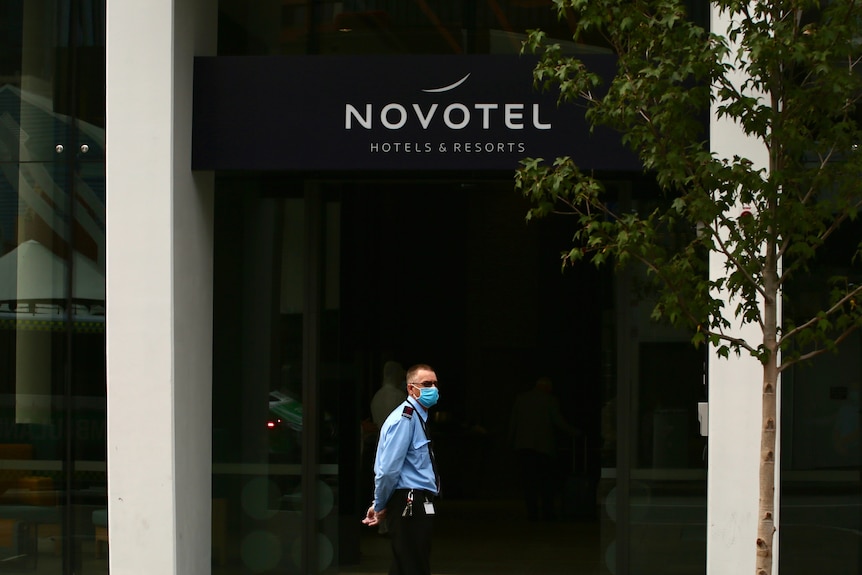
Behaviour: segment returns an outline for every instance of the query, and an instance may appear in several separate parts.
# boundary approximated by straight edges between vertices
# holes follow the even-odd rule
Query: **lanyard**
[[[435,482],[437,489],[437,495],[439,498],[441,491],[441,483],[438,469],[432,446],[432,442],[427,430],[425,423],[420,413],[416,414],[428,442],[428,449],[433,471],[435,476]]]

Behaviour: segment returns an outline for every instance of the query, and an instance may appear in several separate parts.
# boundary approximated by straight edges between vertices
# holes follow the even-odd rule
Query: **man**
[[[375,462],[375,486],[374,499],[362,522],[369,526],[375,526],[384,520],[388,521],[393,554],[389,575],[430,575],[430,555],[434,510],[434,499],[439,492],[439,478],[426,426],[428,410],[436,404],[439,396],[436,373],[429,365],[419,364],[407,370],[407,399],[388,416],[381,427]]]

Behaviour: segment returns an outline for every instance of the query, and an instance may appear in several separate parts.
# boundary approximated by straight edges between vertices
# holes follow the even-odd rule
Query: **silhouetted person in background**
[[[407,393],[404,385],[406,373],[402,365],[394,361],[387,361],[383,368],[383,377],[380,389],[376,392],[371,401],[371,409],[372,419],[378,430],[391,412],[406,399]]]
[[[565,421],[560,411],[558,400],[552,394],[552,382],[548,377],[538,378],[532,390],[519,394],[514,403],[510,424],[510,438],[517,455],[528,520],[556,520],[556,512],[554,506],[556,486],[560,469],[557,459],[556,433],[564,433],[573,437],[577,431]]]

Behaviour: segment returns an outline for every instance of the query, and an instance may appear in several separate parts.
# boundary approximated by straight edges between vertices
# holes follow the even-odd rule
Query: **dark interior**
[[[564,219],[526,223],[527,204],[507,182],[406,182],[339,185],[343,207],[342,255],[345,347],[368,360],[379,375],[384,360],[393,359],[407,367],[420,361],[434,366],[441,382],[441,400],[436,409],[433,433],[446,489],[442,508],[467,523],[482,524],[492,517],[497,536],[517,538],[526,515],[520,500],[516,461],[507,436],[513,399],[541,376],[551,376],[565,418],[584,432],[584,439],[560,438],[560,518],[569,521],[591,518],[595,508],[580,508],[564,493],[565,479],[576,472],[597,479],[600,412],[602,397],[602,318],[613,306],[609,273],[584,265],[562,272],[559,253],[568,245],[571,234]],[[361,467],[357,511],[361,514],[371,489],[370,470]],[[381,379],[364,381],[359,402],[363,417],[369,417],[368,404]],[[484,505],[481,513],[474,512],[475,505]]]
[[[339,306],[322,311],[320,325],[320,400],[322,420],[334,419],[338,447],[333,451],[321,439],[320,461],[338,463],[338,555],[341,566],[366,564],[369,533],[357,521],[366,508],[372,484],[370,462],[360,456],[361,422],[370,416],[370,399],[381,383],[383,363],[391,359],[408,366],[425,362],[436,368],[442,394],[431,425],[450,517],[469,532],[471,522],[492,520],[495,529],[526,520],[512,448],[507,436],[510,413],[516,394],[527,389],[541,376],[551,377],[565,419],[584,433],[578,438],[559,437],[559,520],[582,526],[595,520],[595,498],[577,501],[565,493],[566,479],[577,475],[593,493],[600,469],[601,407],[608,397],[613,361],[613,293],[610,270],[598,270],[588,263],[562,271],[560,254],[569,244],[572,232],[564,218],[526,223],[527,204],[508,180],[439,180],[420,179],[322,183],[317,186],[323,206],[340,205],[338,222],[325,220],[323,236],[329,238],[328,224],[339,228],[339,265],[320,263],[322,274],[339,274]],[[216,366],[214,377],[215,461],[264,457],[248,438],[259,433],[246,426],[252,415],[235,416],[239,404],[246,413],[256,368],[230,350],[249,345],[236,337],[244,332],[259,343],[266,326],[249,318],[253,306],[267,307],[260,283],[274,280],[250,261],[251,246],[266,243],[266,217],[256,219],[286,197],[302,198],[300,184],[256,176],[253,182],[225,179],[216,205],[216,306],[227,310],[229,301],[247,301],[246,310],[217,315],[215,328]],[[302,363],[302,314],[280,315],[273,352],[272,365]],[[269,455],[269,461],[300,462],[299,449],[293,454]],[[214,496],[231,493],[233,487],[214,481]],[[279,259],[258,249],[253,259]],[[472,510],[478,504],[486,509],[478,518]]]

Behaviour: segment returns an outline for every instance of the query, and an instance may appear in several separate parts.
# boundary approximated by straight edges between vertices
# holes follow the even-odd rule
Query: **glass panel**
[[[490,2],[435,0],[404,2],[400,0],[379,0],[359,2],[294,0],[272,0],[250,3],[239,0],[219,0],[219,55],[301,54],[517,54],[528,29],[543,28],[551,37],[570,42],[572,50],[607,50],[600,37],[587,41],[591,46],[576,46],[571,40],[572,33],[569,21],[558,19],[552,0],[527,1],[497,0]]]
[[[217,181],[215,285],[216,293],[214,369],[214,537],[215,573],[269,572],[386,572],[390,559],[389,539],[359,523],[370,499],[373,439],[363,447],[364,434],[370,434],[370,403],[381,382],[385,361],[431,361],[444,381],[441,401],[430,425],[447,494],[441,504],[434,562],[440,570],[455,569],[479,550],[495,546],[498,564],[529,570],[552,539],[555,543],[542,568],[548,572],[597,566],[599,554],[595,488],[599,470],[600,352],[604,341],[583,326],[599,325],[612,306],[603,275],[588,266],[564,280],[559,271],[558,249],[571,237],[567,225],[550,226],[543,232],[524,225],[525,206],[508,181],[466,183],[417,178],[410,181],[305,182],[277,176],[220,175]],[[576,441],[560,436],[554,491],[556,522],[537,522],[526,532],[518,528],[527,518],[507,433],[514,394],[531,386],[540,373],[551,376],[565,418],[585,432]],[[272,420],[268,435],[259,429],[259,407],[269,392],[276,392],[274,407],[302,405],[301,434]],[[258,514],[249,505],[250,492],[264,498]],[[593,305],[560,307],[573,297]]]
[[[69,512],[67,541],[75,543],[67,554],[66,563],[79,567],[80,572],[99,574],[108,572],[107,475],[106,463],[107,429],[106,421],[105,304],[106,251],[105,120],[105,0],[76,0],[68,6],[68,66],[58,80],[70,95],[69,105],[58,112],[75,116],[70,143],[75,157],[66,160],[73,168],[73,177],[66,185],[73,199],[70,211],[72,218],[72,255],[67,257],[72,267],[70,308],[72,312],[71,363],[68,403],[66,407],[69,437],[67,458],[69,469],[66,476]]]
[[[217,573],[270,572],[286,562],[292,566],[287,572],[296,572],[298,563],[290,558],[293,539],[300,531],[301,498],[299,488],[303,415],[301,407],[301,379],[297,364],[277,361],[276,342],[279,335],[289,333],[283,345],[291,343],[297,357],[301,357],[301,307],[297,308],[292,322],[279,322],[274,261],[282,243],[275,241],[274,229],[283,216],[275,203],[262,201],[249,189],[246,200],[234,203],[216,202],[215,270],[213,412],[213,550]]]
[[[614,434],[613,426],[605,423],[616,407],[618,437],[609,445],[617,454],[617,470],[605,470],[600,495],[603,505],[603,530],[605,572],[665,575],[670,572],[688,575],[705,573],[706,556],[706,438],[700,436],[696,405],[707,397],[704,379],[704,350],[697,350],[691,345],[689,334],[650,321],[652,302],[642,295],[645,276],[633,268],[618,276],[617,297],[617,395],[605,404],[602,429],[606,440]],[[644,209],[642,201],[633,202],[634,209]]]
[[[823,356],[806,365],[797,368],[782,381],[782,473],[780,509],[779,550],[780,573],[792,575],[806,574],[818,569],[850,575],[862,573],[862,490],[859,423],[860,419],[859,383],[862,378],[862,336],[857,334],[842,345],[837,355]]]
[[[18,203],[13,238],[5,237],[0,255],[0,467],[3,471],[0,487],[0,519],[14,536],[9,545],[0,544],[8,552],[4,558],[19,555],[40,573],[60,573],[62,561],[79,561],[96,558],[94,512],[106,506],[105,448],[104,267],[63,242],[63,232],[70,229],[67,211],[56,209],[40,214],[23,196]],[[48,181],[65,181],[64,164],[19,164],[17,182],[26,182],[35,172]],[[102,555],[95,572],[107,572],[107,563]],[[63,542],[75,541],[74,550],[65,555]],[[68,525],[75,531],[70,540],[66,535]],[[6,174],[17,172],[7,165]]]
[[[0,162],[23,162],[54,161],[58,158],[55,148],[59,143],[68,146],[70,119],[62,114],[68,100],[56,81],[58,70],[65,66],[65,62],[59,61],[62,42],[58,14],[66,3],[61,0],[39,0],[31,2],[3,1],[4,12],[0,20],[9,32],[0,35],[0,117]],[[40,185],[31,181],[30,185]]]
[[[856,332],[839,345],[836,353],[829,353],[792,368],[782,377],[781,400],[781,492],[779,522],[779,560],[781,574],[800,575],[818,571],[862,575],[862,448],[860,442],[860,385],[862,381],[862,334]],[[788,287],[784,313],[801,321],[825,305],[828,290],[825,279],[834,276],[847,276],[852,284],[862,282],[862,267],[858,261],[848,267],[849,257],[858,241],[862,227],[857,223],[841,230],[839,236],[831,239],[817,264],[808,276],[795,278]]]
[[[67,353],[66,336],[69,325],[66,314],[67,266],[63,257],[56,252],[67,247],[55,231],[69,228],[63,213],[63,193],[58,211],[46,203],[30,189],[20,195],[17,191],[36,179],[52,183],[65,180],[62,165],[32,163],[28,164],[5,164],[0,192],[10,208],[3,211],[3,247],[0,251],[0,400],[2,404],[0,423],[0,558],[19,568],[39,569],[41,573],[60,573],[62,545],[47,553],[52,537],[62,537],[64,516],[64,412],[62,408]]]
[[[251,3],[240,0],[219,0],[219,55],[318,54],[518,54],[528,29],[541,28],[571,52],[610,52],[608,45],[599,34],[573,42],[573,20],[571,15],[560,19],[553,0],[502,0],[453,2],[449,0],[426,0],[411,2],[400,0],[343,1],[337,0],[268,0]],[[708,4],[701,0],[692,0],[687,3],[691,19],[706,25]]]
[[[616,573],[617,557],[617,550],[620,544],[617,540],[617,523],[624,518],[617,515],[617,494],[619,458],[627,452],[625,446],[627,442],[623,441],[623,450],[620,449],[619,432],[620,428],[620,406],[619,381],[627,381],[627,374],[623,372],[628,362],[621,361],[619,349],[626,349],[625,345],[618,341],[620,331],[625,332],[626,323],[618,324],[622,319],[616,309],[620,306],[620,298],[616,296],[613,308],[603,313],[602,320],[602,361],[601,365],[602,393],[602,403],[599,421],[599,445],[600,473],[596,488],[596,497],[600,527],[600,557],[601,573]],[[615,291],[620,292],[621,286],[616,284]]]
[[[630,565],[633,572],[659,575],[668,573],[668,557],[673,557],[673,573],[694,575],[706,572],[706,438],[700,436],[696,405],[707,398],[703,384],[704,350],[695,350],[684,333],[680,340],[645,327],[639,334],[637,386],[633,389],[632,408],[633,461],[629,492],[630,512]]]
[[[354,369],[345,359],[342,347],[341,306],[341,203],[336,199],[324,199],[321,212],[322,225],[318,235],[322,248],[320,281],[316,288],[320,293],[320,369],[321,395],[320,399],[317,458],[319,465],[315,474],[318,530],[317,549],[317,573],[338,573],[340,547],[339,516],[358,517],[358,513],[344,514],[344,506],[350,499],[343,499],[345,489],[339,478],[357,476],[341,468],[341,463],[356,459],[355,452],[340,449],[343,442],[340,431],[348,427],[354,431],[357,427],[354,407],[342,401],[341,389],[356,385]]]
[[[85,570],[89,573],[106,573],[107,527],[106,518],[104,300],[105,215],[104,210],[104,0],[37,0],[0,2],[0,186],[0,501],[0,560],[4,569],[23,569],[46,574]],[[93,159],[84,167],[78,162]]]
[[[303,476],[307,432],[313,418],[304,402],[305,347],[304,342],[305,316],[306,238],[305,203],[301,198],[279,199],[262,197],[254,191],[255,181],[241,181],[242,196],[230,195],[234,182],[220,179],[216,205],[214,366],[213,395],[213,546],[215,573],[304,573]],[[323,505],[331,506],[333,493],[322,485],[315,486]]]

